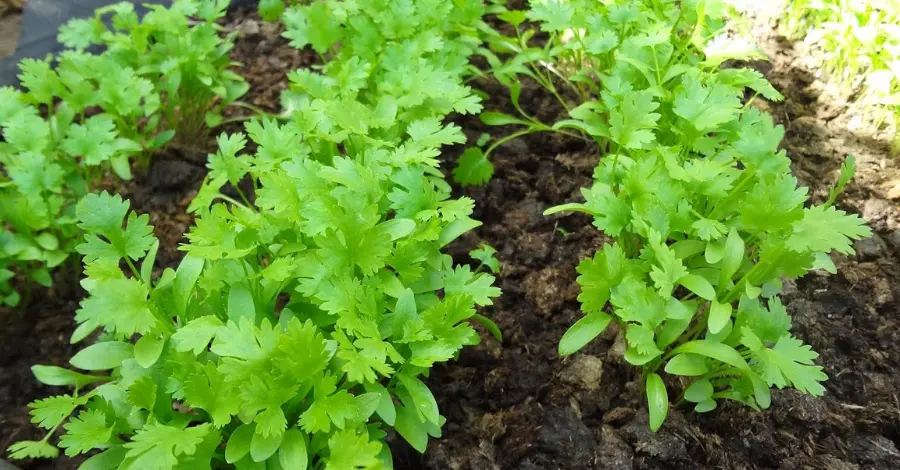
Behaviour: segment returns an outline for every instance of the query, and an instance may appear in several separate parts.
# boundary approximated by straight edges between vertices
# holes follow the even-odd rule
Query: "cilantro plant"
[[[56,104],[53,90],[47,88],[47,77],[58,77],[45,62],[26,59],[22,64],[22,82],[27,91],[23,92],[8,87],[0,89],[0,130],[5,141],[0,143],[0,304],[15,306],[21,301],[21,294],[12,288],[11,282],[16,272],[24,276],[19,283],[29,289],[29,279],[45,286],[52,284],[50,269],[62,264],[73,250],[78,233],[74,216],[74,205],[77,200],[98,184],[104,175],[112,170],[125,179],[131,176],[128,158],[142,151],[140,144],[117,133],[114,117],[106,112],[83,118],[84,108],[76,98]],[[66,76],[76,65],[75,56],[67,56],[61,60],[59,71]],[[40,108],[44,104],[49,110],[49,117],[42,116]]]
[[[895,0],[866,0],[858,1],[836,0],[795,0],[785,10],[782,29],[791,38],[803,38],[824,57],[820,65],[828,78],[834,81],[846,96],[857,95],[853,98],[866,106],[867,117],[877,125],[887,121],[894,133],[893,147],[895,152],[900,148],[900,138],[897,131],[900,120],[900,70],[897,58],[900,53],[900,3]]]
[[[303,118],[311,123],[304,131],[319,136],[325,141],[336,141],[348,132],[369,136],[368,141],[399,142],[409,128],[410,123],[433,117],[442,119],[451,112],[476,113],[481,110],[480,100],[462,80],[470,73],[469,58],[481,43],[479,31],[486,28],[482,20],[484,6],[480,0],[464,0],[452,2],[411,2],[400,0],[355,2],[328,0],[290,7],[284,14],[285,36],[297,48],[309,47],[322,56],[324,64],[320,71],[298,70],[290,74],[291,87],[283,96],[283,108],[322,116],[316,120]]]
[[[183,249],[187,254],[177,270],[165,270],[157,280],[152,275],[157,246],[145,216],[128,214],[128,204],[109,194],[89,195],[77,206],[78,226],[89,233],[78,249],[85,258],[88,296],[77,313],[76,343],[102,328],[101,340],[73,356],[70,364],[94,375],[37,365],[34,373],[41,382],[73,386],[75,392],[32,403],[34,422],[49,430],[44,440],[14,443],[12,457],[53,457],[59,450],[50,442],[60,425],[66,431],[58,443],[70,456],[101,449],[88,463],[118,469],[193,468],[375,469],[392,467],[390,451],[383,441],[390,427],[422,452],[431,436],[440,436],[443,421],[431,392],[422,380],[433,364],[454,358],[463,347],[480,341],[470,322],[482,323],[497,336],[496,324],[475,312],[499,294],[491,274],[500,268],[492,249],[484,246],[470,255],[480,266],[457,265],[440,249],[480,223],[471,219],[472,199],[450,199],[450,189],[438,168],[439,147],[464,140],[459,127],[440,123],[454,107],[476,108],[479,101],[460,83],[470,45],[454,46],[458,18],[480,21],[480,10],[437,9],[446,15],[439,22],[430,8],[403,18],[425,28],[421,35],[395,25],[382,36],[360,26],[378,9],[368,4],[350,20],[345,16],[356,3],[319,2],[292,10],[288,34],[303,47],[301,32],[334,26],[341,34],[329,37],[323,73],[295,72],[293,89],[285,95],[289,120],[266,119],[247,123],[246,134],[220,134],[217,152],[209,157],[209,175],[188,209],[198,215]],[[401,75],[391,64],[402,64],[406,73],[428,73],[446,94],[404,89]],[[240,181],[248,182],[253,192],[238,189]],[[391,29],[406,33],[393,40]]]
[[[479,49],[489,65],[489,73],[509,90],[511,103],[517,115],[489,111],[480,115],[482,122],[493,126],[514,125],[517,130],[492,142],[484,150],[472,147],[462,155],[454,172],[455,181],[465,185],[483,184],[493,176],[490,154],[508,141],[539,132],[552,132],[595,142],[608,154],[620,145],[643,146],[641,129],[653,123],[640,118],[654,110],[648,108],[651,97],[658,97],[690,75],[690,70],[714,68],[728,59],[764,58],[752,42],[735,35],[728,21],[730,10],[720,1],[630,0],[591,1],[533,0],[528,10],[495,9],[497,19],[515,31],[515,37],[487,33],[489,48]],[[556,99],[569,116],[557,122],[542,122],[519,103],[524,79],[535,83]],[[736,85],[759,86],[761,75],[743,69],[730,80]]]
[[[223,110],[230,105],[250,106],[238,101],[250,86],[230,68],[234,65],[228,54],[233,46],[233,33],[222,38],[216,21],[224,17],[231,0],[176,0],[169,8],[159,5],[147,5],[150,11],[140,18],[129,1],[97,9],[93,19],[73,19],[59,30],[59,40],[68,47],[80,51],[94,45],[103,46],[104,53],[79,69],[80,79],[86,74],[96,81],[96,92],[102,100],[99,104],[119,119],[120,131],[137,141],[140,136],[158,146],[174,136],[183,146],[204,140],[209,130],[221,122]],[[102,19],[109,15],[113,28],[108,29]],[[89,85],[80,85],[86,94]]]
[[[192,143],[203,139],[207,128],[220,121],[222,108],[232,103],[248,89],[245,81],[228,69],[231,38],[220,39],[215,21],[223,16],[228,1],[179,0],[169,9],[154,5],[140,22],[131,3],[122,3],[99,9],[94,20],[72,20],[60,30],[59,39],[70,48],[58,56],[54,68],[48,60],[24,59],[20,65],[23,91],[0,87],[0,128],[5,142],[0,143],[0,304],[16,306],[22,297],[10,284],[15,274],[21,272],[27,290],[27,278],[49,287],[51,280],[50,270],[67,260],[79,235],[74,216],[74,202],[98,186],[105,175],[113,172],[122,179],[130,179],[132,158],[146,166],[149,156],[177,135],[180,143]],[[94,43],[106,47],[101,54],[92,54],[83,50]],[[111,12],[113,29],[108,31],[100,19]]]
[[[463,347],[480,341],[468,320],[489,321],[475,313],[475,306],[490,305],[499,292],[491,275],[455,265],[439,249],[477,224],[469,217],[473,201],[449,199],[449,186],[402,148],[386,145],[338,156],[303,140],[292,126],[250,123],[247,130],[258,150],[244,154],[245,136],[221,135],[219,152],[211,158],[212,175],[192,209],[200,212],[180,267],[152,280],[153,261],[158,245],[144,215],[128,214],[128,203],[108,194],[88,195],[77,207],[79,226],[89,234],[77,250],[85,256],[87,279],[82,283],[90,294],[77,313],[76,343],[101,328],[102,339],[73,356],[70,364],[98,376],[38,365],[34,371],[41,382],[74,386],[76,392],[32,403],[34,422],[50,431],[44,440],[16,443],[10,449],[14,458],[54,456],[58,451],[48,441],[60,425],[66,431],[59,443],[71,455],[102,449],[91,461],[122,469],[205,467],[233,464],[240,468],[379,468],[391,465],[383,425],[392,426],[418,450],[424,450],[429,435],[439,437],[442,421],[433,396],[420,379],[434,363],[449,360]],[[259,185],[254,205],[235,201],[218,192],[220,171],[230,181],[247,175]],[[431,134],[412,130],[406,145],[428,151],[445,142],[438,123],[412,123],[411,129],[431,128]]]
[[[732,399],[758,409],[770,406],[770,388],[791,386],[812,396],[824,393],[822,368],[813,364],[817,354],[790,334],[791,320],[778,298],[783,278],[796,278],[815,268],[834,270],[830,252],[852,253],[851,241],[871,234],[861,219],[832,206],[854,172],[852,159],[843,168],[838,184],[825,204],[809,206],[807,192],[790,173],[790,159],[778,148],[785,131],[751,104],[759,96],[778,101],[782,96],[755,70],[718,68],[725,59],[756,57],[756,52],[717,36],[722,17],[712,3],[663,1],[559,2],[534,2],[529,12],[505,12],[501,16],[517,26],[530,17],[551,37],[544,49],[523,48],[530,33],[521,31],[510,47],[523,47],[521,53],[504,63],[494,62],[495,75],[508,81],[521,118],[493,113],[482,115],[487,123],[525,125],[518,135],[550,129],[577,132],[596,141],[602,155],[591,187],[583,190],[585,202],[558,206],[545,212],[580,211],[594,216],[594,225],[614,240],[578,266],[581,304],[585,315],[560,340],[561,355],[576,353],[615,320],[624,333],[626,361],[642,369],[653,431],[662,425],[670,405],[662,372],[675,376],[685,388],[683,397],[700,412],[713,410],[721,399]],[[559,80],[582,104],[569,106],[561,88],[555,91],[571,117],[551,125],[541,124],[518,107],[516,75],[526,75],[550,88]]]

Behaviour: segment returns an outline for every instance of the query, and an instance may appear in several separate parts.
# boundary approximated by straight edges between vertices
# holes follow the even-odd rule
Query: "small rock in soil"
[[[886,200],[873,198],[866,201],[863,207],[862,215],[864,219],[872,223],[885,219],[895,210],[894,204]]]
[[[277,39],[280,34],[280,26],[276,23],[262,22],[261,31],[263,35],[269,38]]]
[[[594,437],[591,431],[578,417],[571,408],[558,408],[545,411],[539,433],[539,444],[542,451],[556,454],[566,459],[568,469],[588,465],[593,459],[593,455],[597,445]]]
[[[237,29],[241,36],[247,37],[252,36],[258,35],[260,33],[260,29],[259,22],[253,19],[247,19],[239,25]]]
[[[480,424],[480,429],[482,433],[489,441],[493,442],[498,438],[503,436],[506,432],[506,426],[504,423],[504,417],[502,413],[488,413],[483,415]]]
[[[896,183],[888,190],[887,195],[888,199],[896,200],[900,199],[900,183]]]
[[[865,435],[858,434],[849,437],[850,449],[850,455],[857,461],[863,463],[886,463],[891,462],[895,463],[900,462],[900,453],[893,442],[883,436]]]
[[[202,172],[203,168],[182,159],[177,159],[157,158],[152,161],[146,177],[146,184],[154,189],[164,191],[173,191],[187,189],[185,186],[193,183],[197,180],[197,173]]]
[[[604,423],[615,424],[623,423],[634,418],[633,417],[635,412],[632,408],[622,407],[618,407],[611,410],[604,415],[603,420]]]
[[[619,361],[624,358],[624,354],[627,348],[626,340],[623,332],[619,331],[612,346],[608,351],[608,357],[610,361]]]
[[[641,411],[623,430],[636,452],[644,453],[665,462],[680,460],[687,456],[687,450],[685,442],[664,428],[656,432],[652,432],[649,428],[649,421],[646,411]],[[667,426],[674,426],[672,422],[676,419],[674,410],[670,410],[670,415],[667,419]]]
[[[786,390],[778,399],[781,406],[787,408],[789,416],[800,421],[810,423],[822,423],[827,417],[827,409],[825,401],[793,390]]]
[[[588,355],[578,354],[562,374],[562,380],[567,383],[578,386],[587,390],[596,390],[600,385],[603,373],[603,362],[599,357]]]
[[[532,154],[528,145],[525,139],[514,139],[509,141],[504,144],[504,151],[516,155],[522,155],[527,156]]]
[[[563,304],[567,299],[567,294],[569,281],[565,275],[559,269],[553,268],[546,268],[539,271],[530,273],[524,281],[527,294],[533,299],[537,305],[542,316],[549,316],[556,312]]]
[[[597,453],[596,461],[598,465],[596,470],[628,470],[633,468],[634,451],[616,432],[612,427],[604,425],[601,430],[600,435],[600,444]]]
[[[900,251],[900,231],[894,231],[886,236],[886,240],[889,245],[896,251]]]
[[[541,234],[536,234],[532,232],[526,232],[516,240],[517,254],[522,261],[530,265],[540,265],[546,260],[550,253],[551,243],[548,243],[548,238],[553,233]]]
[[[875,260],[883,256],[887,247],[886,243],[878,235],[873,233],[871,237],[860,240],[854,243],[854,247],[856,251],[858,259],[861,261],[870,261]]]

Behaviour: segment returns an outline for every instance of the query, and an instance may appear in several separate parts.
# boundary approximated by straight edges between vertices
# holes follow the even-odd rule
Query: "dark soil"
[[[821,199],[846,154],[856,155],[860,172],[841,202],[844,209],[864,215],[877,235],[857,244],[858,256],[838,259],[838,275],[811,274],[786,286],[784,300],[794,318],[795,332],[818,351],[829,378],[826,397],[817,400],[788,390],[774,393],[772,409],[759,413],[731,403],[703,416],[674,408],[659,433],[650,433],[635,370],[621,360],[622,346],[612,328],[579,354],[563,360],[555,353],[560,336],[580,317],[575,267],[580,259],[591,255],[605,240],[585,216],[543,217],[543,209],[580,198],[579,188],[587,185],[600,154],[592,145],[547,134],[515,140],[494,153],[495,177],[487,186],[458,192],[476,199],[476,217],[485,224],[450,249],[461,263],[467,251],[484,241],[498,249],[503,268],[497,280],[504,293],[487,312],[504,331],[503,344],[485,334],[483,344],[464,351],[459,360],[437,367],[428,381],[447,419],[442,439],[432,441],[422,457],[397,438],[391,441],[397,470],[680,469],[900,469],[900,276],[900,164],[889,156],[886,135],[859,120],[862,111],[831,92],[810,67],[809,52],[760,26],[759,38],[774,62],[757,65],[787,97],[785,103],[763,103],[786,128],[785,144],[799,178]],[[17,440],[41,436],[29,422],[26,404],[36,398],[66,391],[38,385],[28,370],[33,363],[64,365],[76,348],[67,344],[81,291],[63,292],[57,289],[41,292],[24,313],[0,312],[0,449]],[[159,266],[173,266],[180,258],[177,246],[192,220],[184,211],[205,173],[202,151],[174,149],[155,159],[148,170],[121,190],[137,211],[149,213],[161,243]],[[233,15],[227,26],[242,33],[232,57],[248,65],[243,71],[253,87],[249,103],[275,112],[287,71],[312,62],[310,54],[291,50],[275,28],[244,12]],[[551,98],[527,88],[520,100],[547,122],[562,112]],[[491,82],[477,83],[491,98],[486,109],[510,112],[504,89]],[[76,462],[62,460],[18,463],[24,469],[75,468]],[[488,130],[476,118],[456,119],[473,140]],[[450,150],[447,169],[461,149]]]

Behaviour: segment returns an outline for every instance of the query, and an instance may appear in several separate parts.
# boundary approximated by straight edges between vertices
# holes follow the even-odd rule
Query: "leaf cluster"
[[[460,128],[440,122],[459,102],[479,102],[461,82],[468,47],[453,46],[462,23],[438,21],[428,9],[380,17],[384,32],[374,36],[354,27],[379,8],[401,9],[410,4],[401,0],[384,2],[319,2],[292,11],[294,23],[285,33],[296,35],[301,15],[312,15],[306,30],[334,26],[341,32],[328,47],[328,60],[321,73],[293,72],[294,87],[286,93],[289,120],[264,119],[248,122],[244,133],[219,135],[217,152],[209,156],[209,174],[189,209],[198,216],[181,249],[187,254],[178,267],[153,276],[158,243],[146,218],[129,211],[128,203],[110,194],[89,195],[76,206],[77,226],[88,234],[78,248],[86,263],[84,286],[89,293],[75,316],[79,326],[72,338],[77,343],[100,331],[100,341],[79,351],[69,363],[93,375],[39,365],[34,374],[44,383],[74,386],[77,392],[32,403],[34,421],[50,430],[62,425],[65,432],[58,443],[70,456],[100,449],[86,464],[122,469],[241,468],[354,470],[392,468],[392,458],[384,439],[391,428],[421,452],[431,437],[439,437],[444,419],[423,379],[435,363],[449,361],[464,347],[480,342],[473,321],[500,335],[494,323],[475,312],[500,294],[490,273],[500,269],[492,248],[485,246],[471,253],[481,266],[456,265],[441,248],[481,223],[472,220],[473,200],[451,198],[451,189],[436,166],[441,146],[463,141]],[[456,96],[415,96],[414,92],[383,83],[392,64],[432,70]],[[58,450],[46,439],[13,444],[12,457],[53,456]],[[480,11],[462,13],[436,2],[433,6],[449,16],[480,23]],[[417,19],[410,28],[429,25],[425,35],[382,21],[400,18]],[[358,84],[352,91],[331,82],[340,78]],[[368,46],[364,56],[349,52],[355,43]],[[409,49],[430,34],[425,50]],[[364,57],[372,66],[356,70]]]
[[[75,225],[74,202],[94,188],[111,172],[124,179],[131,179],[131,160],[136,158],[145,166],[150,155],[178,134],[180,139],[193,142],[202,137],[201,131],[221,120],[221,109],[246,92],[247,84],[230,69],[231,38],[221,39],[215,21],[223,16],[228,1],[177,0],[170,9],[154,5],[141,21],[129,1],[98,9],[94,19],[75,19],[60,28],[59,40],[68,47],[55,61],[28,59],[21,61],[19,77],[24,91],[8,87],[0,88],[0,128],[4,142],[0,143],[0,304],[15,306],[22,297],[10,284],[15,275],[46,286],[51,284],[50,270],[64,262],[72,251],[80,233]],[[101,54],[87,52],[88,46],[103,46]],[[102,20],[109,15],[113,29],[107,29]]]
[[[865,117],[877,127],[886,121],[893,127],[894,137],[892,149],[895,153],[900,149],[900,134],[896,133],[900,122],[900,70],[897,58],[900,53],[900,3],[896,0],[868,0],[858,1],[836,0],[798,0],[790,3],[783,13],[782,30],[790,37],[804,40],[821,56],[820,65],[825,74],[839,86],[844,94],[862,104],[866,110]]]
[[[759,52],[722,35],[727,12],[715,2],[635,1],[586,2],[534,1],[528,11],[503,11],[497,16],[516,28],[517,37],[496,39],[493,48],[516,52],[504,60],[488,54],[494,76],[509,87],[519,117],[488,112],[481,117],[488,124],[525,126],[518,134],[541,131],[571,132],[596,142],[602,156],[591,187],[582,190],[585,201],[550,208],[546,215],[572,210],[592,215],[596,227],[614,240],[578,266],[581,304],[585,315],[561,339],[560,354],[573,354],[601,333],[613,320],[620,325],[626,345],[625,360],[643,369],[652,429],[660,428],[670,403],[661,371],[682,379],[684,398],[700,412],[712,410],[722,398],[738,401],[758,409],[770,406],[770,387],[789,387],[820,396],[825,375],[813,361],[818,355],[790,334],[791,320],[777,297],[784,278],[794,279],[815,268],[834,270],[831,252],[852,253],[851,242],[871,234],[861,219],[831,206],[852,175],[853,163],[846,165],[840,182],[825,205],[809,205],[807,192],[790,173],[790,160],[779,146],[785,130],[751,104],[758,97],[779,101],[782,97],[757,71],[739,68],[721,69],[723,61],[756,58]],[[569,117],[552,124],[540,123],[517,104],[521,77],[530,77],[559,98]],[[521,26],[529,19],[550,38],[540,47],[529,45],[534,32]]]

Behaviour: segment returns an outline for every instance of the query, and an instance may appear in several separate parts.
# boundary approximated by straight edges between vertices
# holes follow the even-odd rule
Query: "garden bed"
[[[659,433],[650,433],[636,369],[624,363],[613,327],[580,353],[563,360],[556,352],[560,336],[580,317],[575,268],[579,260],[594,253],[604,240],[586,216],[545,217],[541,213],[549,207],[578,199],[580,187],[589,185],[599,154],[594,147],[553,135],[537,135],[515,140],[494,152],[495,175],[489,185],[458,191],[475,199],[476,218],[485,224],[450,247],[459,259],[483,241],[495,247],[503,267],[497,281],[504,294],[487,313],[505,333],[502,344],[484,333],[482,345],[464,350],[459,360],[436,367],[428,381],[447,420],[442,439],[432,441],[423,457],[400,439],[391,439],[397,469],[484,469],[523,470],[542,469],[761,468],[894,469],[900,461],[900,294],[900,164],[890,156],[886,137],[860,123],[860,111],[834,95],[816,76],[804,45],[785,42],[767,24],[757,26],[758,39],[774,61],[756,65],[786,97],[785,102],[765,105],[786,129],[785,145],[801,184],[810,185],[815,200],[823,200],[845,154],[856,155],[859,171],[840,205],[864,216],[877,236],[857,244],[858,256],[838,259],[839,275],[811,274],[785,287],[784,302],[794,318],[794,332],[821,354],[819,361],[829,376],[825,398],[818,399],[791,391],[773,393],[773,408],[760,414],[732,402],[702,416],[675,406]],[[64,365],[75,351],[68,343],[80,294],[72,282],[58,282],[52,290],[38,293],[26,312],[0,312],[0,448],[40,433],[30,424],[26,403],[54,392],[31,378],[30,366],[36,363]],[[156,157],[148,171],[120,190],[138,213],[148,213],[162,244],[158,267],[175,266],[179,257],[177,246],[192,220],[184,211],[205,173],[202,148]],[[288,71],[313,61],[312,56],[289,48],[276,27],[263,23],[245,9],[233,13],[228,26],[241,32],[233,58],[248,65],[241,72],[251,84],[250,103],[274,110]],[[550,123],[562,112],[550,96],[526,88],[520,102]],[[475,83],[490,97],[486,110],[512,112],[503,88],[486,80]],[[18,463],[22,469],[76,468],[76,461],[62,460]],[[477,118],[457,119],[472,141],[487,129]],[[446,151],[445,168],[449,169],[462,148]]]

